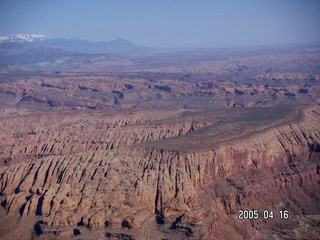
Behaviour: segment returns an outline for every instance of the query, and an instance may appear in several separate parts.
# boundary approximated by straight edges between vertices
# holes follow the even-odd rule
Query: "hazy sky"
[[[116,0],[112,1],[106,0],[50,0],[0,0],[0,36],[18,33],[40,33],[55,38],[77,38],[95,41],[110,41],[120,37],[139,45],[159,47],[223,47],[269,45],[280,44],[295,44],[320,43],[320,0],[223,0],[219,1],[211,0]]]

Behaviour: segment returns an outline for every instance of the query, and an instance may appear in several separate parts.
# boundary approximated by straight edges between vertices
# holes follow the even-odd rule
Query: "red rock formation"
[[[180,111],[136,111],[129,114],[111,115],[101,112],[95,112],[92,116],[82,113],[53,113],[2,118],[7,132],[3,137],[2,156],[11,157],[9,164],[0,166],[0,189],[6,214],[11,215],[20,212],[21,218],[36,217],[48,225],[59,226],[73,226],[77,224],[93,228],[118,229],[116,234],[127,234],[138,239],[149,239],[150,234],[144,226],[150,221],[181,239],[187,236],[192,239],[265,239],[274,237],[278,234],[275,230],[285,232],[289,238],[301,234],[311,237],[320,232],[317,228],[295,232],[302,224],[313,223],[312,217],[320,213],[318,202],[320,198],[319,185],[320,107],[310,107],[303,110],[303,117],[300,116],[300,107],[272,109],[245,109],[231,112],[225,111],[218,111],[203,113],[184,113]],[[238,220],[240,209],[253,209],[273,211],[279,219],[268,219]],[[280,221],[279,210],[289,210],[290,219]],[[167,237],[164,232],[156,228],[154,235],[159,239]],[[14,127],[22,131],[16,136],[8,133]],[[18,125],[23,118],[23,125]]]

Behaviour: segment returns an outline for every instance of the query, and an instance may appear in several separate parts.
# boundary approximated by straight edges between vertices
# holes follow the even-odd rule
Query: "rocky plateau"
[[[21,221],[27,219],[35,224],[51,226],[50,230],[40,230],[49,236],[60,237],[52,233],[55,226],[67,228],[61,231],[62,238],[73,236],[74,231],[84,232],[104,228],[102,235],[124,234],[132,239],[175,239],[180,238],[201,239],[266,239],[283,232],[290,238],[307,235],[311,239],[319,234],[316,218],[320,215],[319,200],[319,182],[320,108],[316,107],[295,106],[291,107],[241,109],[237,111],[219,110],[194,112],[181,109],[163,110],[133,110],[121,113],[109,111],[86,110],[74,113],[62,112],[35,113],[1,118],[2,125],[0,181],[2,204],[7,219],[18,215]],[[290,212],[290,220],[237,220],[238,211],[242,209],[254,209],[279,211],[284,208]],[[310,226],[308,231],[304,228],[304,224]],[[76,239],[82,239],[80,233]],[[33,237],[25,235],[26,239]],[[292,224],[296,230],[292,231]]]
[[[319,48],[269,49],[253,49],[216,51],[152,51],[144,55],[116,56],[98,55],[71,55],[67,58],[42,61],[48,52],[41,54],[41,63],[29,57],[46,49],[31,49],[28,44],[28,62],[0,66],[0,239],[51,239],[127,239],[131,240],[222,239],[246,239],[255,240],[278,239],[320,239],[320,101]],[[246,215],[254,211],[260,212],[257,217]]]

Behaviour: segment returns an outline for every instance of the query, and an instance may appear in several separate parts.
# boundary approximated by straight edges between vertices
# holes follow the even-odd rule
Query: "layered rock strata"
[[[1,155],[4,164],[0,168],[0,188],[3,207],[7,216],[19,214],[21,219],[31,217],[50,226],[82,226],[98,229],[105,228],[107,233],[104,237],[126,234],[134,239],[169,239],[174,238],[207,239],[268,239],[284,232],[288,237],[306,233],[310,238],[320,233],[318,227],[300,232],[300,224],[313,222],[309,216],[320,215],[319,200],[320,110],[317,106],[305,108],[298,106],[262,111],[258,109],[240,110],[231,114],[227,111],[216,111],[207,113],[176,111],[135,111],[129,114],[110,114],[93,112],[91,116],[88,112],[35,114],[1,119],[6,135],[2,136]],[[277,219],[238,220],[240,209],[273,210],[276,214],[282,209],[289,210],[290,218],[286,221]],[[155,231],[149,232],[145,226],[154,226]],[[240,127],[249,130],[245,135]],[[288,225],[292,224],[297,231],[293,231]],[[17,130],[21,131],[18,137],[14,135]],[[280,233],[271,230],[278,229]]]

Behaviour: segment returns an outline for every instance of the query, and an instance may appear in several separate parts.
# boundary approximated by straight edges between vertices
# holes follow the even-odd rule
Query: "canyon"
[[[30,236],[18,228],[14,234],[10,233],[6,238],[30,239],[34,226],[40,226],[43,233],[58,239],[73,236],[73,232],[81,232],[75,239],[91,234],[98,228],[101,236],[119,236],[124,233],[123,239],[234,239],[264,239],[285,233],[286,239],[305,236],[316,239],[319,233],[319,193],[320,113],[320,107],[293,106],[295,107],[251,108],[232,110],[193,111],[181,109],[163,110],[132,110],[123,112],[84,110],[80,112],[60,112],[36,113],[2,117],[1,162],[1,196],[6,218],[17,218],[21,221],[34,222],[29,226]],[[290,212],[290,219],[238,220],[238,211],[242,209],[253,209],[279,211],[284,208]],[[1,231],[8,230],[3,223]]]
[[[144,55],[133,55],[112,57],[89,55],[38,62],[0,65],[0,239],[135,239],[139,240],[212,239],[319,239],[320,233],[320,102],[319,47],[294,49],[254,49],[214,51],[154,51]],[[256,211],[258,216],[243,215]]]

